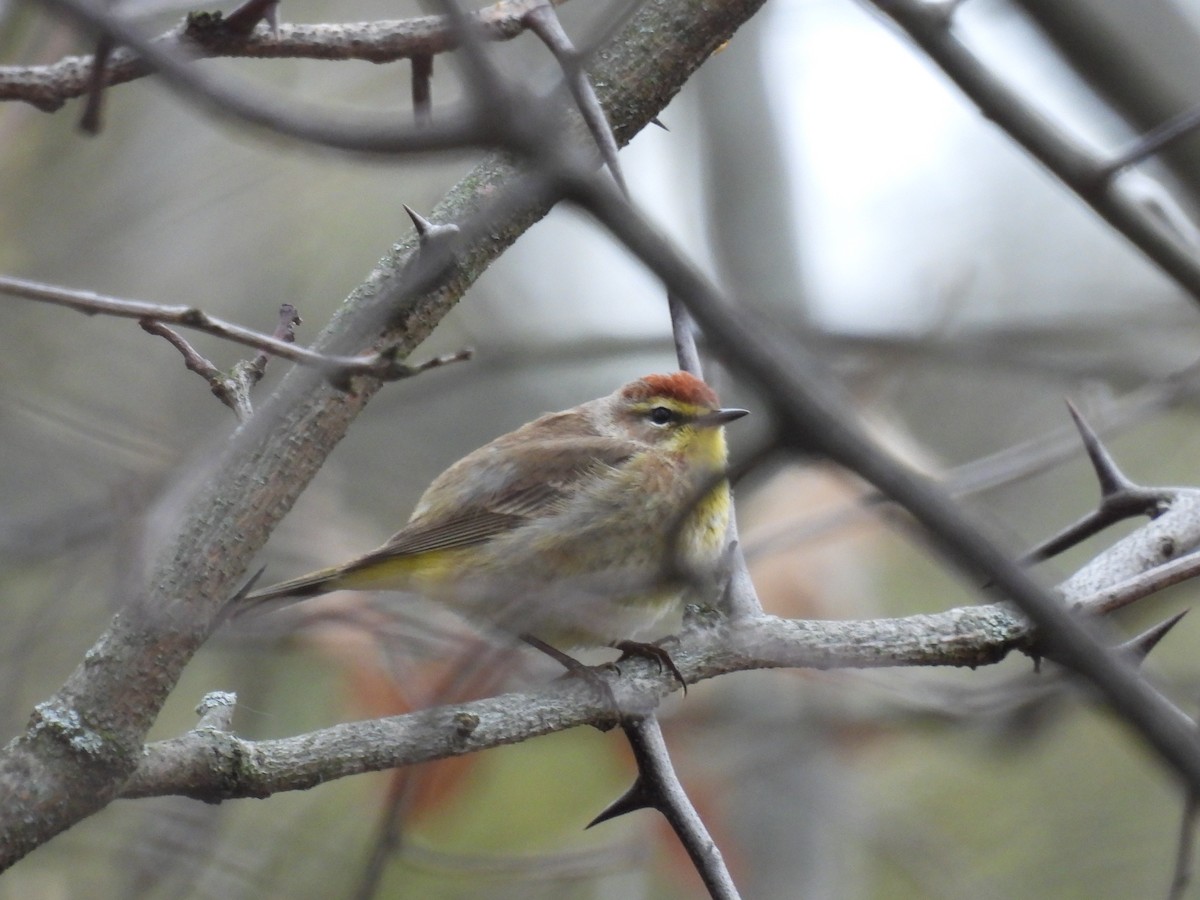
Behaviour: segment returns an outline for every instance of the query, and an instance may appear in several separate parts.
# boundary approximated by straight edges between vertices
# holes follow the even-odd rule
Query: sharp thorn
[[[1117,650],[1132,658],[1136,663],[1141,663],[1157,645],[1175,626],[1186,615],[1189,610],[1185,609],[1118,646]]]
[[[585,826],[585,830],[603,822],[643,809],[657,809],[656,794],[646,787],[643,778],[639,775],[628,791],[607,807]]]
[[[411,208],[406,204],[402,204],[404,209],[412,221],[419,238],[423,240],[433,227],[432,223]]]
[[[1067,399],[1066,403],[1069,411],[1081,436],[1082,442],[1092,464],[1100,485],[1102,497],[1108,497],[1123,490],[1137,487],[1122,473],[1094,430],[1071,401]]]
[[[669,128],[657,117],[655,117],[650,120],[650,124],[655,125],[665,131],[670,132]]]

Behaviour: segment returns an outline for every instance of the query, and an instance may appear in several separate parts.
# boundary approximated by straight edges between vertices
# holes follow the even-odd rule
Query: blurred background
[[[946,479],[1016,553],[1090,510],[1097,490],[1070,430],[1063,399],[1070,397],[1101,427],[1128,475],[1146,484],[1200,483],[1192,386],[1200,317],[1187,297],[995,128],[886,22],[851,0],[776,0],[703,68],[672,105],[621,154],[635,199],[738,299],[765,312],[838,371],[872,427],[915,464]],[[1179,790],[1135,737],[1047,666],[1039,677],[1024,657],[982,671],[768,672],[729,676],[667,700],[663,722],[682,777],[749,898],[1137,897],[1167,894],[1182,803]],[[703,889],[668,831],[649,811],[582,830],[633,778],[622,737],[581,730],[410,772],[347,779],[306,792],[210,807],[180,798],[118,803],[31,855],[0,880],[0,897],[696,897]],[[410,227],[401,203],[426,212],[475,161],[472,154],[383,165],[313,151],[206,118],[148,79],[108,91],[103,133],[92,139],[78,132],[79,101],[51,116],[14,102],[0,109],[0,272],[130,298],[196,307],[269,332],[282,301],[299,307],[305,343]],[[139,579],[190,472],[234,431],[234,419],[168,345],[126,322],[0,296],[0,583],[6,616],[0,635],[0,726],[11,737],[71,670]],[[475,360],[387,387],[364,413],[262,555],[272,581],[376,547],[401,524],[429,480],[467,451],[537,415],[601,395],[646,372],[674,369],[665,301],[656,281],[576,211],[558,208],[492,267],[414,358],[474,346]],[[237,690],[239,734],[272,737],[545,680],[555,671],[523,656],[467,667],[448,649],[475,646],[453,617],[414,604],[398,611],[367,598],[332,598],[220,633],[193,662],[151,736],[170,737],[195,725],[194,706],[208,690]],[[962,38],[1075,140],[1108,153],[1200,99],[1200,2],[1193,0],[968,1],[954,18]],[[864,487],[821,464],[776,460],[738,485],[741,533],[764,604],[778,614],[836,619],[930,612],[979,601],[981,593],[859,505]],[[209,63],[292,95],[407,115],[408,66],[226,60]],[[1194,235],[1200,144],[1189,140],[1121,181],[1186,235]],[[89,51],[87,42],[31,5],[0,2],[0,63],[31,64]],[[1153,655],[1150,665],[1185,709],[1195,708],[1197,623],[1186,619]],[[283,6],[285,21],[360,21],[420,14],[415,4],[300,2]],[[709,373],[726,403],[760,410],[730,435],[744,457],[770,430],[760,405],[715,366]],[[1121,614],[1113,632],[1131,635],[1193,602],[1186,585]],[[552,59],[525,37],[495,49],[511,72],[537,81],[554,77]],[[579,43],[614,14],[615,4],[574,1],[560,15]],[[1108,534],[1045,566],[1055,582],[1112,541]],[[434,103],[458,96],[452,59],[435,62]],[[241,357],[234,345],[187,335],[219,367]],[[146,11],[150,28],[170,27],[179,7]],[[274,361],[259,391],[265,397],[287,366]]]

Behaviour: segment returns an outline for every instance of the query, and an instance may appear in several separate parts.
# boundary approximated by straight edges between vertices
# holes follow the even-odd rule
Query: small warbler
[[[698,377],[681,372],[643,377],[602,398],[541,417],[481,447],[447,469],[427,488],[408,523],[381,547],[355,559],[256,591],[245,598],[247,604],[317,595],[340,589],[412,591],[446,604],[474,622],[558,647],[597,646],[632,638],[679,603],[690,582],[714,576],[722,557],[731,508],[729,484],[722,477],[728,459],[723,425],[746,414],[745,409],[720,409],[716,393]]]

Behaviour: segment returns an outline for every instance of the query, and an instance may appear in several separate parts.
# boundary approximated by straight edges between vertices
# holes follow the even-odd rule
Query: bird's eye
[[[671,422],[675,419],[675,412],[668,407],[658,406],[650,410],[649,417],[652,424],[660,426],[663,426]]]

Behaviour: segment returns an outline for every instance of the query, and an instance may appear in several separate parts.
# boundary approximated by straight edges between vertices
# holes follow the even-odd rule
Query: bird
[[[721,408],[715,391],[697,376],[683,371],[640,377],[610,394],[563,411],[545,414],[473,451],[440,474],[421,497],[407,523],[383,545],[354,559],[252,592],[243,599],[240,612],[342,590],[409,592],[446,604],[472,623],[562,651],[632,641],[681,604],[697,584],[715,584],[723,559],[732,506],[724,425],[748,414],[745,409]]]

